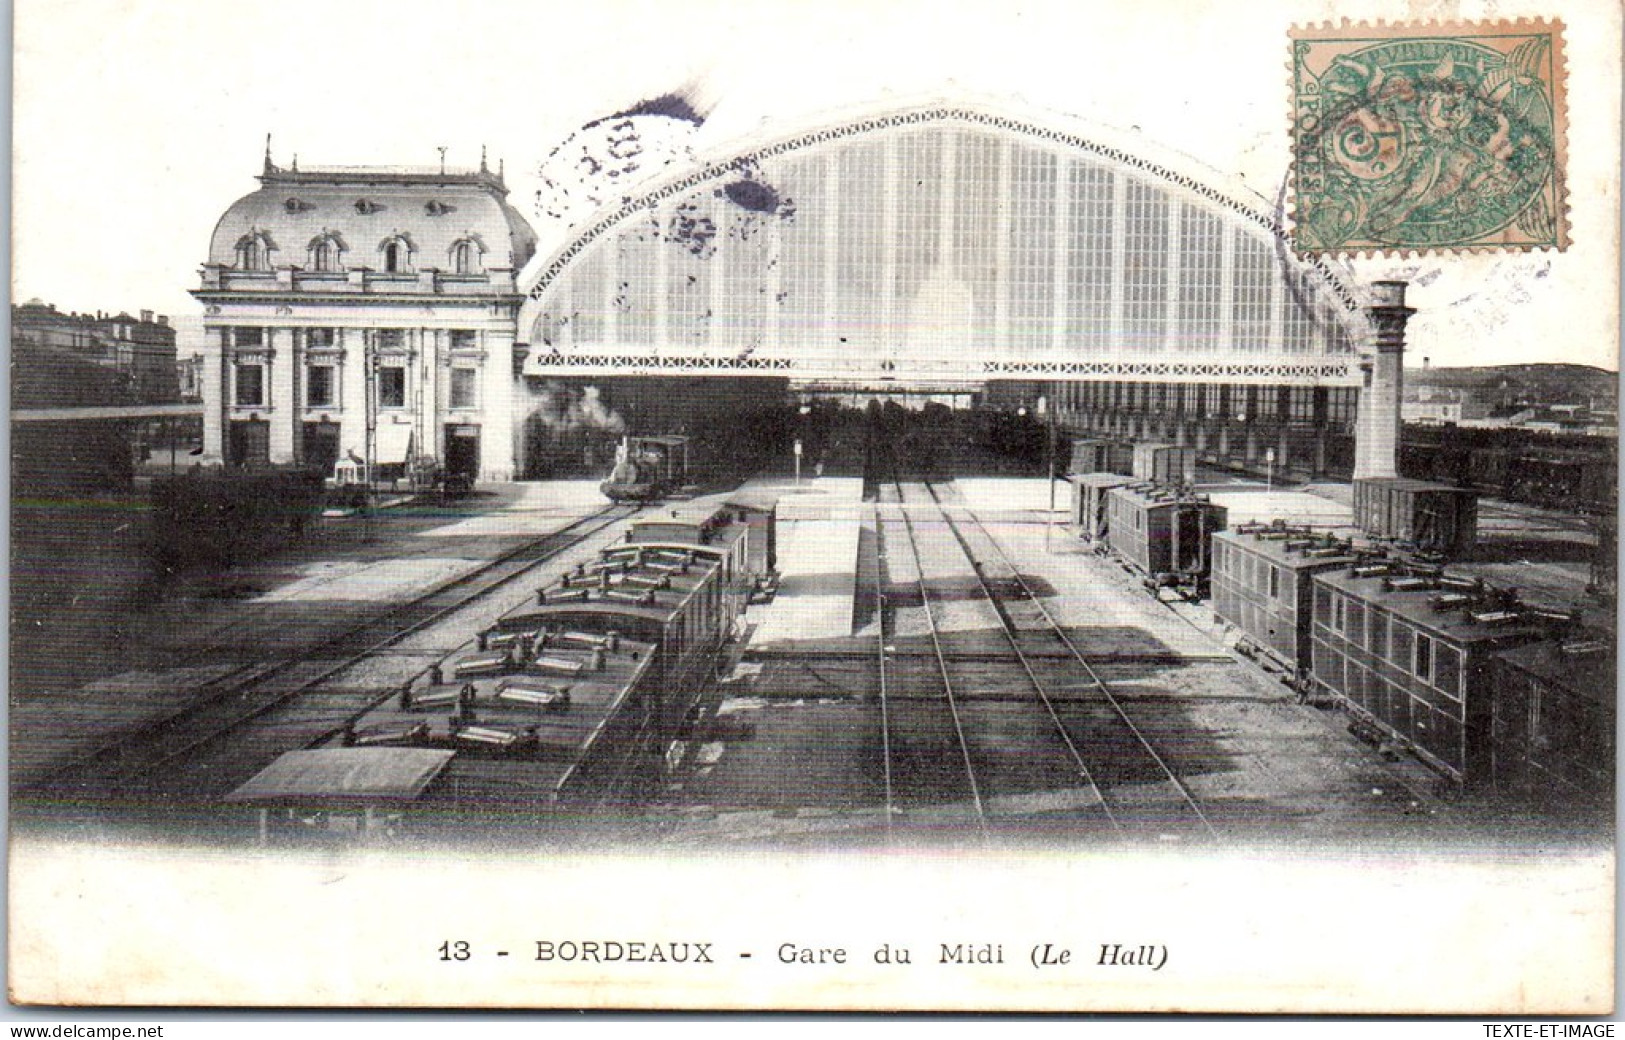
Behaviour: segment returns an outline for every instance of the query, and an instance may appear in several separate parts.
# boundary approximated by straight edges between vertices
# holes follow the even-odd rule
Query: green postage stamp
[[[1293,27],[1292,31],[1293,243],[1301,254],[1369,254],[1412,251],[1565,249],[1568,239],[1565,187],[1565,69],[1560,21]]]

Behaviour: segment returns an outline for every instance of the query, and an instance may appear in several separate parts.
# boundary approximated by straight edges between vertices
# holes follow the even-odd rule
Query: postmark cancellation
[[[1291,29],[1293,242],[1299,253],[1360,255],[1458,251],[1564,249],[1568,243],[1565,173],[1566,112],[1562,22],[1521,20],[1514,22],[1296,26]]]

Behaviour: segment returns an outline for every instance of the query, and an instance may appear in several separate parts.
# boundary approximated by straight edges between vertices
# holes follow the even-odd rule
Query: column
[[[203,459],[212,463],[223,462],[225,418],[231,407],[230,397],[229,366],[227,360],[230,332],[228,327],[210,327],[206,329],[200,389],[204,403],[203,418]]]
[[[515,422],[514,405],[517,388],[512,363],[514,335],[510,318],[509,327],[499,330],[487,330],[481,335],[483,349],[481,398],[483,415],[480,439],[480,479],[490,481],[508,481],[513,479],[522,459],[522,423]]]
[[[1358,401],[1354,478],[1397,477],[1397,452],[1400,436],[1405,328],[1415,310],[1405,305],[1406,281],[1380,281],[1373,284],[1374,303],[1368,309],[1375,329],[1374,352],[1365,366],[1365,381]]]
[[[269,458],[274,463],[285,463],[294,461],[294,428],[298,421],[294,390],[294,377],[295,353],[292,343],[292,329],[271,327],[264,330],[267,348],[268,382]]]
[[[340,351],[341,362],[339,366],[340,456],[366,459],[366,432],[368,389],[366,356],[368,348],[365,329],[340,328],[335,330],[335,345]]]

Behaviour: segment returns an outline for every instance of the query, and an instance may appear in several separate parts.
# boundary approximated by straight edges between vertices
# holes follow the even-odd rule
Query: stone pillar
[[[209,327],[206,331],[206,339],[203,357],[201,395],[203,399],[203,462],[223,463],[225,418],[230,412],[228,362],[230,330],[226,327]]]
[[[339,448],[341,457],[352,457],[365,460],[367,448],[367,418],[369,387],[368,383],[366,331],[362,329],[340,327],[335,331],[335,345],[339,348],[342,361],[340,366],[338,407],[341,423]]]
[[[1374,282],[1374,303],[1368,308],[1375,330],[1375,350],[1365,368],[1365,380],[1361,390],[1357,413],[1354,478],[1397,477],[1397,453],[1400,435],[1403,380],[1403,358],[1406,324],[1416,310],[1405,305],[1406,282],[1401,281]]]
[[[289,463],[295,461],[294,438],[299,416],[295,400],[295,366],[298,360],[292,343],[293,330],[286,327],[265,328],[265,342],[268,348],[268,375],[267,417],[269,421],[269,456],[272,463]]]
[[[482,362],[482,416],[480,444],[480,479],[488,481],[510,481],[517,471],[518,456],[522,453],[521,430],[516,430],[514,407],[523,377],[515,376],[513,359],[515,337],[511,326],[501,330],[488,330],[483,333],[484,358]]]

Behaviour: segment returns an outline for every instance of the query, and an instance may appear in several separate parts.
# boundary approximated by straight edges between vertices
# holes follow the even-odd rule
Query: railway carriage
[[[1270,658],[1286,670],[1294,687],[1306,691],[1310,666],[1310,624],[1314,574],[1351,566],[1359,557],[1349,543],[1278,522],[1271,524],[1245,524],[1233,530],[1215,532],[1212,543],[1212,605],[1217,618],[1235,626],[1242,634],[1237,649]]]
[[[1473,579],[1454,578],[1436,568],[1419,568],[1396,561],[1367,562],[1313,577],[1312,680],[1317,695],[1344,707],[1357,719],[1357,730],[1390,747],[1409,749],[1447,779],[1464,787],[1490,783],[1494,767],[1491,726],[1499,686],[1491,664],[1502,651],[1567,637],[1573,630],[1573,617],[1526,607],[1512,594]]]
[[[1614,794],[1616,666],[1613,640],[1570,637],[1493,653],[1488,663],[1489,689],[1493,691],[1490,767],[1490,781],[1498,791],[1528,798],[1587,803],[1607,809]]]
[[[664,755],[681,736],[720,666],[753,584],[751,536],[766,537],[772,523],[719,502],[691,503],[631,526],[626,540],[602,551],[596,560],[568,570],[536,594],[536,603],[479,633],[475,649],[440,663],[421,679],[358,717],[322,751],[335,755],[386,749],[447,752],[410,792],[397,782],[369,802],[366,792],[289,787],[273,774],[242,787],[227,800],[269,810],[308,829],[342,808],[346,817],[397,820],[406,811],[423,827],[442,817],[455,823],[475,812],[485,819],[564,822],[638,797],[663,776]],[[366,755],[325,764],[328,786],[345,783],[344,761],[364,766]]]
[[[1190,597],[1203,597],[1208,588],[1211,535],[1226,526],[1227,510],[1201,495],[1181,489],[1138,481],[1106,491],[1108,518],[1107,539],[1112,549],[1154,589],[1173,588]]]

